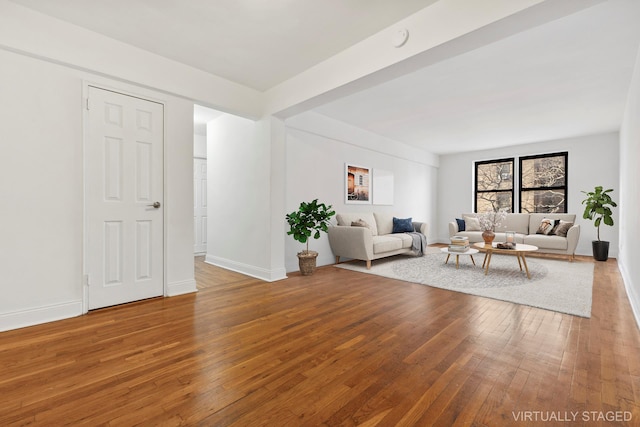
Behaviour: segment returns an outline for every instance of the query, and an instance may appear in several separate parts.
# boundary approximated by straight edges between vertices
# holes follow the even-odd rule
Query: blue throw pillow
[[[460,219],[456,218],[456,220],[458,227],[458,231],[465,231],[466,227],[464,219]]]
[[[401,219],[399,218],[393,217],[393,233],[397,233],[412,232],[414,231],[412,223],[412,218]]]

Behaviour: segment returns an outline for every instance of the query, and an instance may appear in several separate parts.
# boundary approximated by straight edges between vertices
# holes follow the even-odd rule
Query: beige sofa
[[[406,233],[393,233],[393,219],[394,215],[377,213],[344,213],[336,215],[337,225],[329,227],[328,234],[330,245],[338,263],[341,257],[366,261],[367,269],[371,268],[371,261],[377,259],[399,254],[415,255],[413,248],[413,239],[411,235]],[[426,223],[413,222],[414,231],[427,235],[428,227]],[[364,221],[368,226],[352,226],[352,222]]]
[[[574,259],[576,246],[577,246],[580,234],[580,226],[575,223],[576,214],[561,214],[539,213],[528,214],[524,213],[509,213],[501,226],[496,228],[495,232],[496,236],[494,242],[503,242],[506,240],[505,231],[514,231],[516,234],[516,243],[521,243],[533,245],[538,247],[540,252],[558,254],[565,254],[570,255],[571,259]],[[545,235],[536,233],[543,219],[561,220],[575,224],[569,228],[565,237],[556,235]],[[468,237],[471,243],[483,241],[482,235],[482,231],[459,231],[457,221],[449,222],[449,236],[459,235]],[[464,214],[459,218],[470,217],[477,217],[477,214]]]

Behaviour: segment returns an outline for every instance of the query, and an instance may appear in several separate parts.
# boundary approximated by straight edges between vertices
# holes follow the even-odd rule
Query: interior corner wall
[[[192,189],[193,135],[193,104],[183,99],[163,95],[64,66],[0,49],[0,115],[2,123],[0,127],[0,193],[2,197],[2,221],[0,225],[0,269],[2,276],[0,283],[0,331],[76,316],[83,313],[83,224],[84,218],[83,173],[83,82],[87,81],[165,102],[165,163],[166,281],[168,295],[195,291],[193,260],[193,193]]]
[[[164,96],[165,106],[165,183],[165,248],[166,296],[173,296],[197,291],[195,279],[193,251],[194,245],[194,231],[193,150],[193,102],[181,98]],[[144,95],[144,91],[139,94]]]
[[[286,279],[285,258],[285,206],[286,196],[285,192],[286,174],[286,131],[284,121],[269,115],[258,122],[258,126],[261,131],[261,138],[270,144],[270,234],[269,239],[270,245],[268,251],[270,258],[270,269],[272,273],[272,280]]]
[[[277,280],[283,278],[283,268],[273,268],[271,262],[271,148],[270,135],[264,121],[254,121],[236,116],[225,114],[207,124],[207,151],[208,211],[207,230],[208,238],[206,262],[228,269],[269,281]]]
[[[286,131],[286,213],[296,210],[301,202],[316,199],[332,206],[337,213],[352,212],[384,212],[400,217],[411,217],[416,221],[427,222],[432,228],[436,215],[436,195],[437,157],[428,152],[418,152],[402,144],[314,113],[305,113],[285,121]],[[376,169],[377,168],[392,172],[394,176],[394,205],[358,205],[345,203],[345,162]],[[330,249],[327,235],[323,234],[319,240],[310,239],[309,249],[319,252],[317,266],[333,264],[336,260]],[[298,271],[297,253],[306,247],[287,235],[285,241],[285,265],[287,272]],[[428,242],[433,243],[433,236],[430,228]],[[410,153],[414,156],[405,156],[398,153]],[[384,152],[382,147],[387,147],[388,152]]]
[[[474,161],[568,151],[568,201],[567,212],[576,214],[576,222],[582,226],[576,254],[592,256],[591,241],[596,239],[596,229],[591,221],[582,219],[584,207],[581,203],[584,198],[582,191],[590,191],[599,185],[617,190],[612,194],[615,200],[621,195],[618,189],[619,177],[619,136],[616,132],[512,146],[496,149],[445,155],[441,155],[438,179],[438,209],[437,240],[442,243],[449,242],[448,223],[463,213],[473,212]],[[610,257],[617,257],[618,239],[618,208],[614,212],[615,225],[601,227],[601,239],[610,241]]]
[[[207,156],[206,139],[206,135],[202,135],[195,133],[193,136],[194,143],[193,158],[206,158]]]
[[[639,50],[625,112],[620,134],[620,180],[619,209],[620,213],[619,224],[619,248],[618,265],[623,277],[626,289],[638,326],[640,326],[640,265],[637,260],[640,252],[640,221],[638,221],[638,211],[640,207],[640,169],[637,164],[640,157],[640,97],[640,50]]]

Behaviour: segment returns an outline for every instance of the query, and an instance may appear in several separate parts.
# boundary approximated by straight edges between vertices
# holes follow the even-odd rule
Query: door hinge
[[[90,99],[88,98],[86,98],[86,109],[89,110],[90,110]]]

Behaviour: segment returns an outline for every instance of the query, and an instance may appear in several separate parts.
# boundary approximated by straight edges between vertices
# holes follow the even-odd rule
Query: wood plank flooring
[[[0,426],[40,425],[261,426],[583,426],[640,425],[640,338],[615,260],[595,263],[592,318],[588,319],[349,271],[327,265],[308,278],[292,273],[289,279],[270,284],[196,261],[197,294],[150,300],[96,311],[81,317],[0,333]],[[578,256],[576,262],[593,262],[590,258]]]

